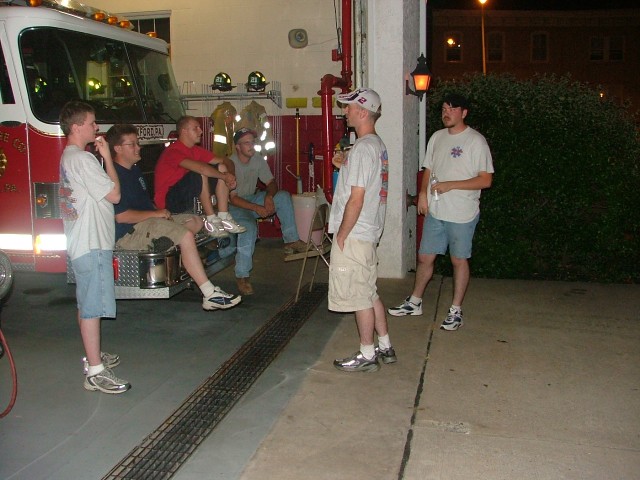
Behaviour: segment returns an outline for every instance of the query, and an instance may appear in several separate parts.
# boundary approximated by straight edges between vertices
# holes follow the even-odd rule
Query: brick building
[[[486,73],[510,73],[521,79],[544,73],[562,75],[570,73],[573,79],[600,87],[601,94],[617,101],[630,100],[634,111],[640,109],[640,9],[571,11],[549,11],[495,10],[484,8]],[[433,9],[430,25],[431,69],[435,78],[449,79],[458,78],[468,72],[481,72],[483,68],[482,35],[482,12],[480,8],[473,10]]]

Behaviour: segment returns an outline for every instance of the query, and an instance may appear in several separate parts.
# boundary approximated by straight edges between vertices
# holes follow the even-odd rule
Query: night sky
[[[597,9],[638,8],[640,3],[638,0],[488,0],[485,4],[485,9],[504,10],[590,10]],[[430,8],[445,9],[475,9],[480,8],[479,0],[427,0],[427,4]]]

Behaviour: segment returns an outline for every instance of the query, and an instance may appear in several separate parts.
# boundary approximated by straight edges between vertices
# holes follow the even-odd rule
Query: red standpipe
[[[333,156],[335,142],[333,138],[332,107],[333,88],[341,88],[341,92],[347,92],[351,87],[352,83],[351,79],[352,75],[351,61],[352,47],[352,0],[342,0],[342,48],[341,59],[342,63],[341,78],[328,74],[323,77],[321,81],[321,88],[318,93],[321,97],[322,117],[323,157],[324,161],[323,165],[325,182],[324,191],[329,202],[332,202],[333,194],[333,166],[331,160]]]

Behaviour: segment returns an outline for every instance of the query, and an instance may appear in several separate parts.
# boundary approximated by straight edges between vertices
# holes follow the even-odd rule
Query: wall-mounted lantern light
[[[429,89],[431,79],[431,75],[427,66],[426,59],[422,53],[418,59],[417,58],[418,63],[415,69],[410,74],[414,83],[415,91],[410,88],[408,79],[406,79],[406,89],[405,94],[418,96],[421,102],[423,96]]]

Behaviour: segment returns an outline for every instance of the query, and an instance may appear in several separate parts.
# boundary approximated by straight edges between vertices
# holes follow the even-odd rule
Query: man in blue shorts
[[[100,318],[115,318],[116,308],[113,268],[113,252],[115,227],[113,204],[120,202],[120,185],[107,142],[102,137],[96,138],[97,127],[94,110],[90,105],[77,101],[71,101],[64,106],[60,114],[60,125],[67,138],[67,144],[60,160],[60,200],[64,229],[67,240],[67,251],[75,277],[79,327],[86,355],[84,389],[112,394],[125,393],[130,387],[129,382],[116,377],[111,369],[120,363],[119,356],[101,351]],[[84,149],[91,143],[95,145],[104,162],[104,169],[95,156]]]
[[[354,312],[360,340],[360,350],[349,357],[335,360],[334,365],[337,369],[348,372],[375,371],[380,367],[379,360],[386,364],[397,362],[397,358],[389,338],[385,308],[377,292],[377,245],[382,234],[385,219],[388,183],[388,160],[386,147],[376,132],[375,124],[381,113],[381,103],[379,95],[371,89],[361,88],[352,92],[338,95],[337,99],[343,108],[347,124],[355,129],[358,138],[349,152],[340,160],[341,167],[334,195],[328,226],[329,232],[334,234],[329,275],[328,305],[330,310],[341,312]],[[377,332],[378,346],[374,346],[374,336]]]
[[[479,219],[479,202],[481,190],[491,186],[494,169],[490,150],[484,136],[464,123],[470,108],[467,98],[457,94],[447,94],[444,99],[442,107],[442,120],[445,128],[437,131],[430,138],[422,165],[424,169],[418,201],[418,213],[426,215],[418,255],[418,263],[413,292],[401,305],[388,309],[392,316],[422,315],[422,296],[432,276],[437,255],[444,255],[448,247],[453,268],[453,301],[441,328],[452,332],[463,325],[462,303],[470,280],[469,260],[471,256],[473,235]]]

